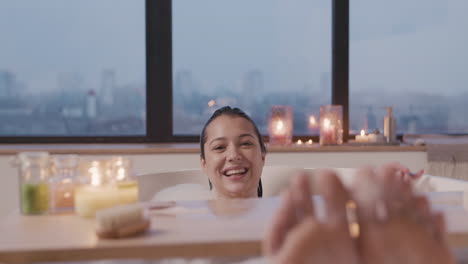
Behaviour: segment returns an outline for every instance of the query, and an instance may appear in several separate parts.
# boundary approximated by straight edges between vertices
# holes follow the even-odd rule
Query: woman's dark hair
[[[205,154],[204,145],[206,141],[206,129],[209,124],[217,118],[223,115],[234,117],[240,117],[245,119],[250,122],[254,129],[256,135],[259,141],[261,152],[265,154],[267,151],[261,135],[255,123],[245,112],[238,108],[231,108],[230,106],[226,106],[216,110],[206,123],[203,128],[200,137],[200,155],[202,159],[205,159]],[[257,191],[258,197],[262,197],[263,191],[262,186],[261,179],[260,179]],[[209,180],[210,189],[212,189],[212,184]]]

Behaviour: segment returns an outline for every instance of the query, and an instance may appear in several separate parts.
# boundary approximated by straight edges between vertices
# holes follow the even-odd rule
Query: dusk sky
[[[103,69],[108,68],[116,69],[117,83],[144,83],[145,77],[145,40],[144,0],[82,0],[78,1],[48,0],[39,1],[31,0],[9,0],[0,2],[0,69],[9,70],[15,73],[18,79],[26,81],[28,86],[36,92],[43,90],[54,90],[57,86],[57,73],[64,72],[77,72],[83,75],[85,82],[90,88],[98,88],[101,81],[100,77]]]
[[[237,90],[245,72],[254,69],[263,70],[265,81],[265,90],[303,89],[305,85],[317,88],[321,73],[330,71],[331,49],[331,0],[286,0],[174,0],[174,63],[175,71],[188,68],[208,93],[221,86]],[[85,0],[75,1],[53,0],[7,0],[0,2],[0,69],[14,72],[19,80],[25,81],[30,89],[37,91],[57,89],[57,74],[61,72],[77,72],[83,75],[86,85],[92,88],[99,87],[102,69],[112,68],[116,70],[118,84],[141,83],[145,81],[144,0]],[[416,91],[456,93],[466,90],[468,79],[468,52],[464,52],[468,44],[468,36],[464,33],[468,27],[468,0],[393,0],[351,0],[350,84],[352,91],[380,88],[398,91]]]

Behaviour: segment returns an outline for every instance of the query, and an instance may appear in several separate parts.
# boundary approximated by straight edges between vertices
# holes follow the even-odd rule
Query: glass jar
[[[75,212],[79,215],[85,217],[94,217],[96,212],[102,209],[109,208],[118,205],[132,203],[138,201],[138,185],[133,176],[131,160],[123,157],[114,157],[108,160],[96,160],[83,164],[84,173],[80,173],[81,179],[81,185],[75,189]]]
[[[320,107],[320,145],[339,145],[343,143],[343,130],[342,126],[343,122],[343,111],[341,105],[325,105]]]
[[[50,160],[49,153],[45,152],[21,152],[17,154],[15,165],[19,167],[20,204],[22,214],[28,215],[35,214],[46,214],[48,211],[48,203],[49,197],[48,186],[48,182],[50,171]]]
[[[293,111],[291,106],[283,105],[275,105],[270,107],[270,114],[268,123],[269,145],[289,145],[292,143],[293,127]]]
[[[49,205],[49,211],[53,213],[70,212],[74,210],[74,195],[76,184],[76,178],[79,159],[77,155],[57,155],[52,158],[53,168],[49,183],[50,200]]]
[[[118,189],[118,195],[119,203],[124,204],[136,202],[138,199],[138,185],[136,180],[134,176],[132,161],[128,158],[120,156],[116,156],[111,158],[108,162],[109,174],[111,181]]]

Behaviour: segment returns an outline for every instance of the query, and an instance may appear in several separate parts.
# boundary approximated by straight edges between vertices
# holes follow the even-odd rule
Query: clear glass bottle
[[[49,194],[50,192],[49,211],[52,213],[70,212],[74,210],[74,195],[76,184],[77,169],[79,160],[77,155],[57,155],[52,158],[53,168],[53,172],[49,181]]]
[[[50,171],[50,158],[48,152],[19,152],[16,158],[16,164],[19,168],[20,201],[21,213],[26,215],[41,214],[46,214],[48,211],[48,203],[49,197],[48,186],[48,182]]]
[[[392,143],[396,142],[396,132],[395,119],[393,116],[392,111],[392,107],[386,107],[387,114],[386,115],[384,118],[384,137],[386,138],[386,142],[388,143]]]

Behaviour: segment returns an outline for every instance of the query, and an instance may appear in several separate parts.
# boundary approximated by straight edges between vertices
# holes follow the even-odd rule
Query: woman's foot
[[[355,244],[349,234],[346,210],[346,204],[349,200],[349,195],[334,172],[328,171],[321,171],[318,176],[317,182],[318,192],[324,197],[326,216],[323,222],[319,221],[315,215],[310,193],[307,175],[300,175],[293,179],[290,187],[283,195],[281,204],[263,242],[264,253],[272,263],[285,264],[293,263],[298,264],[312,263],[316,264],[325,263],[358,263],[358,257]]]
[[[358,205],[358,214],[360,226],[360,233],[358,241],[358,247],[363,263],[399,263],[403,264],[432,263],[453,263],[453,259],[446,242],[443,215],[431,212],[429,204],[426,198],[421,196],[416,196],[413,192],[409,181],[403,181],[398,177],[401,173],[400,166],[391,163],[377,170],[369,168],[360,169],[356,175],[353,191],[353,196]]]

